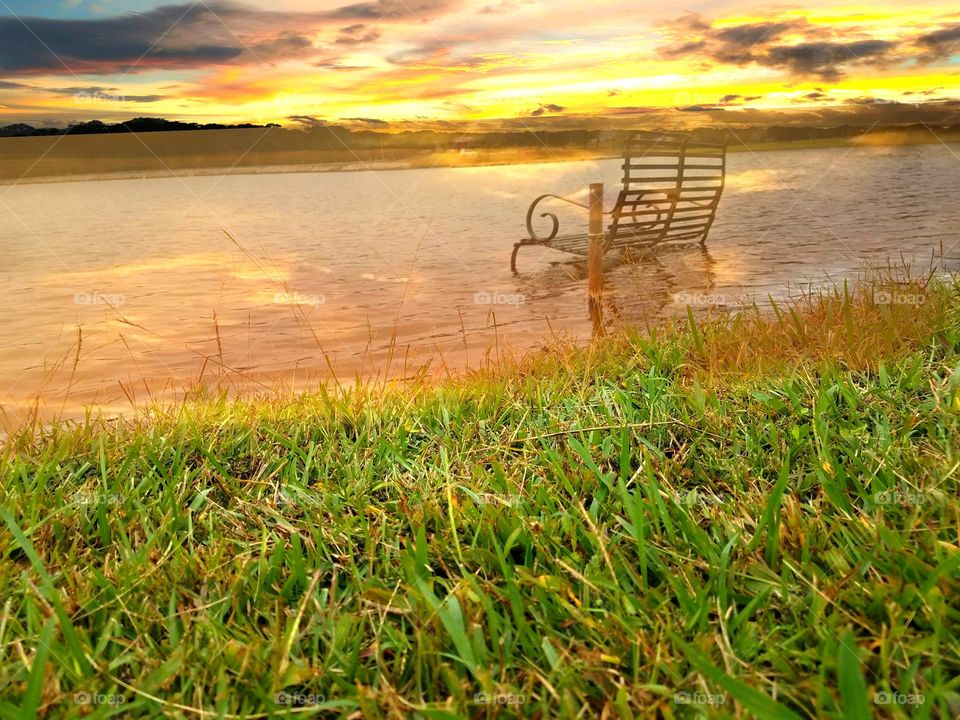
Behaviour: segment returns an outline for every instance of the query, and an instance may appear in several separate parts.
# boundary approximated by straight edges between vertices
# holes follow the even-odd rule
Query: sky
[[[928,107],[960,108],[960,12],[955,0],[845,4],[828,1],[758,3],[747,0],[698,0],[684,5],[646,0],[279,0],[259,3],[211,0],[0,0],[0,124],[19,122],[54,125],[72,121],[153,116],[203,122],[274,122],[303,125],[341,123],[373,127],[394,125],[536,119],[631,117],[653,112],[722,113],[731,118],[800,111],[822,115]]]

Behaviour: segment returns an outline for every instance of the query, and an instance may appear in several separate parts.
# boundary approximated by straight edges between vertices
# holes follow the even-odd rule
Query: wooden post
[[[588,271],[589,312],[593,326],[594,335],[602,334],[603,330],[602,305],[603,285],[603,268],[604,244],[603,209],[604,187],[603,183],[591,183],[589,190],[589,226]]]

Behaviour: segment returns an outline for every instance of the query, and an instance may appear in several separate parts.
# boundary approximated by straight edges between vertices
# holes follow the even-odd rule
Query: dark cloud
[[[698,41],[692,41],[679,44],[673,44],[660,48],[661,55],[668,58],[680,57],[690,55],[698,52],[707,48],[707,42],[703,40]]]
[[[200,5],[186,7],[170,5],[147,12],[93,20],[69,20],[50,18],[24,18],[23,22],[14,17],[0,17],[0,71],[28,73],[33,72],[61,73],[124,72],[141,57],[154,66],[175,67],[220,63],[235,58],[244,51],[235,40],[228,43],[209,42],[209,33],[194,32],[192,42],[188,40],[189,32],[209,28],[215,20],[213,13]],[[168,33],[171,37],[158,42],[176,23],[180,23],[175,30]]]
[[[305,128],[320,127],[328,125],[327,121],[312,116],[304,115],[295,115],[293,116],[289,116],[287,119]]]
[[[762,59],[762,64],[786,68],[797,75],[816,75],[826,79],[838,79],[842,74],[842,66],[853,64],[876,64],[891,60],[897,47],[896,42],[883,40],[865,40],[842,43],[832,42],[801,43],[797,45],[772,47]]]
[[[699,14],[690,11],[686,11],[680,17],[659,24],[662,26],[680,33],[695,34],[703,34],[712,30],[712,24]]]
[[[375,28],[371,28],[364,24],[358,23],[341,29],[335,43],[339,45],[358,45],[367,44],[375,41],[381,37],[381,31]]]
[[[24,87],[29,87],[32,89],[62,96],[91,95],[115,95],[120,92],[117,88],[100,86],[76,86],[66,87],[40,88],[36,86],[28,86],[24,85]]]
[[[927,60],[934,60],[953,55],[960,52],[960,24],[956,24],[920,36],[917,40],[918,45],[923,49]]]
[[[775,22],[748,23],[724,28],[717,28],[699,16],[688,14],[663,26],[674,40],[660,48],[661,57],[672,58],[691,56],[705,58],[717,63],[743,65],[754,64],[785,69],[793,75],[804,76],[816,76],[832,80],[839,78],[847,67],[856,65],[892,63],[899,59],[897,42],[873,39],[851,40],[838,40],[829,35],[830,30],[813,26],[804,19]],[[805,40],[789,44],[783,42],[787,34],[802,35]]]
[[[394,0],[379,0],[375,2],[365,2],[348,5],[327,13],[331,17],[341,19],[367,21],[371,20],[415,18],[420,19],[429,19],[443,13],[457,5],[457,0],[405,0],[401,2]]]
[[[390,124],[382,119],[358,117],[354,117],[352,118],[343,118],[343,120],[360,124],[382,126],[386,126]]]
[[[668,57],[681,57],[695,54],[704,55],[718,62],[740,64],[755,61],[755,50],[772,43],[789,31],[796,31],[807,27],[806,21],[802,19],[788,22],[771,22],[749,23],[717,29],[699,15],[688,13],[678,19],[661,24],[675,40],[660,48],[661,55]]]
[[[539,117],[549,113],[554,114],[562,113],[565,109],[564,107],[553,103],[549,103],[547,104],[542,104],[536,109],[531,112],[529,116],[535,117]]]
[[[673,108],[676,110],[682,112],[713,112],[724,111],[725,108],[717,104],[708,103],[706,104],[698,104]]]
[[[27,74],[105,74],[154,69],[187,69],[217,65],[270,62],[315,56],[321,52],[310,39],[313,32],[353,21],[342,28],[333,45],[347,46],[373,42],[379,38],[382,30],[368,26],[367,21],[385,19],[429,19],[455,6],[458,0],[389,0],[345,5],[337,9],[308,12],[288,12],[264,10],[228,0],[211,0],[164,5],[147,11],[104,17],[76,19],[0,16],[0,72]]]
[[[736,47],[748,49],[755,45],[770,42],[794,27],[797,23],[775,22],[766,22],[741,25],[722,29],[713,33],[714,37],[722,43]]]
[[[159,95],[127,95],[122,97],[125,102],[143,103],[152,103],[167,99],[167,96]]]
[[[338,71],[352,71],[369,69],[369,66],[351,65],[344,65],[336,61],[322,61],[320,62],[314,63],[314,66],[320,68]]]

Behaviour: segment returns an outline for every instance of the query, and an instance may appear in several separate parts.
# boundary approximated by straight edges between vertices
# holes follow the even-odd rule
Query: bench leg
[[[511,256],[511,272],[516,273],[516,263],[518,251],[522,247],[523,243],[517,243],[513,246],[513,250]]]

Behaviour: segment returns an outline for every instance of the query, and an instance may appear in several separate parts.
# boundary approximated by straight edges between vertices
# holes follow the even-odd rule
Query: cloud
[[[390,124],[382,119],[359,117],[353,117],[351,118],[343,118],[343,120],[360,124],[380,126],[386,126]]]
[[[92,86],[45,87],[41,86],[15,82],[0,81],[0,89],[11,89],[28,90],[34,93],[42,93],[62,97],[70,97],[79,99],[139,103],[151,103],[166,99],[167,95],[123,95],[119,89],[114,87]]]
[[[665,108],[650,106],[624,106],[620,107],[609,108],[601,111],[602,114],[616,116],[625,116],[643,114],[662,113]]]
[[[501,0],[497,3],[487,5],[478,10],[478,14],[498,14],[517,12],[522,6],[531,4],[535,0]]]
[[[322,127],[328,125],[327,121],[308,115],[295,115],[293,116],[289,116],[287,119],[299,125],[304,128]]]
[[[351,19],[364,21],[388,19],[429,19],[446,12],[457,4],[457,0],[379,0],[375,2],[367,2],[348,5],[328,13],[329,17],[341,19]]]
[[[673,108],[676,110],[682,112],[713,112],[724,111],[725,108],[717,104],[709,104],[701,104],[679,107]]]
[[[841,68],[846,65],[857,64],[881,63],[892,59],[898,44],[892,41],[882,40],[863,40],[843,43],[833,42],[816,42],[770,48],[766,56],[761,60],[762,64],[786,68],[796,75],[816,75],[825,79],[837,79],[843,74]]]
[[[934,60],[960,53],[960,24],[955,24],[920,36],[917,40],[918,44],[924,51],[927,60]]]
[[[339,45],[356,45],[367,44],[375,41],[381,37],[381,31],[375,28],[371,28],[363,23],[358,23],[341,29],[335,43]]]
[[[754,49],[771,43],[790,31],[800,30],[808,25],[804,19],[785,22],[768,22],[750,23],[720,28],[715,28],[712,23],[694,13],[686,13],[680,18],[660,24],[673,40],[660,48],[661,56],[672,58],[698,54],[723,63],[738,64],[755,61]]]
[[[344,65],[337,61],[321,61],[312,64],[315,67],[337,71],[348,71],[365,70],[370,69],[369,66],[353,65]]]
[[[51,18],[24,18],[22,23],[15,17],[0,17],[0,71],[30,73],[69,73],[124,72],[140,58],[149,55],[145,60],[152,66],[178,67],[225,62],[243,53],[243,48],[234,40],[228,43],[211,41],[221,32],[213,32],[216,19],[212,12],[199,5],[188,7],[169,5],[147,12],[93,20],[67,20]]]
[[[374,42],[381,37],[382,30],[365,24],[370,20],[423,21],[450,10],[460,0],[388,0],[346,5],[332,10],[300,12],[263,10],[228,0],[211,0],[163,5],[150,10],[106,17],[76,19],[0,16],[0,72],[30,74],[110,74],[157,69],[187,69],[236,64],[256,64],[315,57],[323,52],[311,39],[322,31],[332,31],[346,20],[354,22],[341,28],[332,45],[344,47]]]
[[[700,58],[723,64],[744,65],[754,64],[783,69],[796,76],[816,76],[836,81],[849,66],[890,64],[901,59],[898,54],[899,41],[872,39],[845,40],[832,37],[833,30],[814,26],[804,19],[750,23],[718,28],[698,15],[687,14],[662,25],[671,41],[659,48],[661,57],[669,59],[688,57]],[[787,42],[789,36],[800,36],[800,40]],[[844,31],[845,38],[852,34],[847,27]]]
[[[159,95],[124,95],[122,101],[138,103],[152,103],[167,99],[167,96]]]
[[[549,113],[554,114],[562,113],[565,109],[564,107],[557,104],[549,103],[547,104],[542,104],[536,109],[531,112],[529,116],[535,117],[539,117]]]

